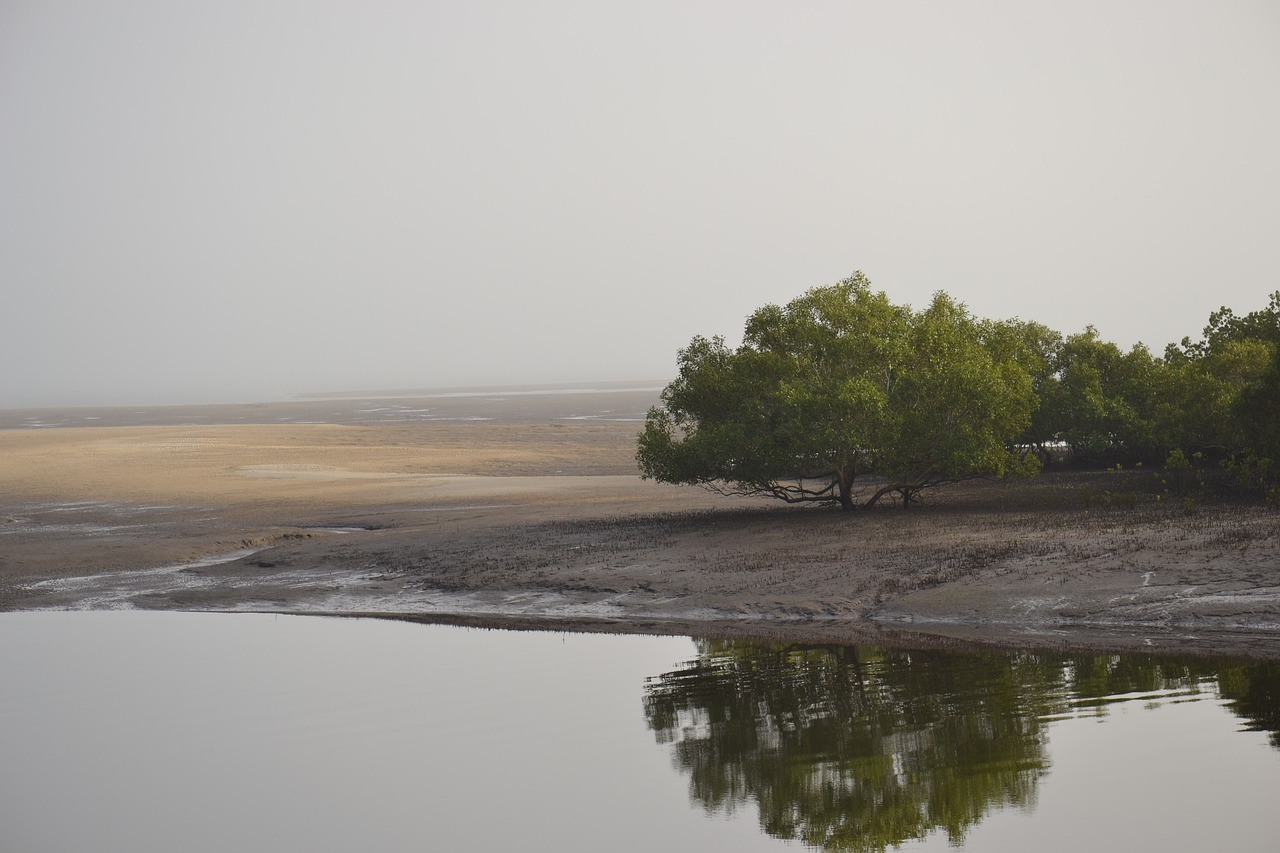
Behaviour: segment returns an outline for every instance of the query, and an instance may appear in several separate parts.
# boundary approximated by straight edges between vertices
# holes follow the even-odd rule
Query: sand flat
[[[113,425],[111,417],[62,412],[63,420],[96,418],[92,426],[0,429],[0,609],[100,606],[298,612],[362,612],[474,623],[854,640],[918,631],[939,641],[1225,652],[1280,657],[1280,513],[1260,507],[1208,503],[1191,512],[1149,501],[1130,509],[1102,508],[1081,497],[1124,485],[1104,472],[1045,476],[1032,481],[964,484],[944,490],[909,512],[889,507],[849,514],[718,495],[640,480],[633,467],[637,423],[593,417],[615,400],[546,394],[497,400],[486,396],[456,399],[451,420],[402,420],[384,423],[279,423],[271,405],[254,409],[262,423],[192,423],[189,409],[163,410],[151,424]],[[292,418],[316,420],[338,405],[350,420],[377,408],[362,400],[326,401],[288,408]],[[430,408],[405,401],[396,412]]]

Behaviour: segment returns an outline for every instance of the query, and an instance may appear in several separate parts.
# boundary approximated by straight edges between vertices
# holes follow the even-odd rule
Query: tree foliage
[[[784,306],[767,305],[748,318],[741,347],[730,349],[721,338],[696,337],[679,355],[679,376],[662,393],[663,406],[650,410],[636,453],[643,476],[665,482],[699,484],[727,493],[773,496],[790,502],[831,502],[848,509],[896,494],[909,504],[921,490],[971,477],[1024,469],[1029,462],[1010,448],[1010,441],[1027,428],[1036,401],[1031,374],[1037,356],[1027,347],[1025,327],[980,321],[941,291],[922,311],[892,304],[883,292],[874,292],[865,276],[859,273],[834,285],[816,288]]]
[[[1179,345],[1169,345],[1166,349],[1166,358],[1172,361],[1183,359],[1192,361],[1204,358],[1220,351],[1232,343],[1248,340],[1280,345],[1280,290],[1270,294],[1268,304],[1263,308],[1238,317],[1231,308],[1225,306],[1211,313],[1200,341],[1193,342],[1189,337],[1184,337]]]
[[[1137,345],[1126,353],[1113,343],[1102,341],[1092,326],[1084,331],[1067,337],[1055,353],[1053,374],[1041,385],[1040,394],[1042,428],[1052,440],[1066,444],[1076,460],[1102,461],[1113,456],[1139,452],[1151,443],[1155,402],[1157,361],[1143,345]]]
[[[1273,466],[1280,463],[1280,344],[1271,348],[1270,360],[1256,376],[1244,384],[1236,398],[1232,402],[1232,413],[1237,421],[1243,437],[1241,443],[1245,452],[1262,459],[1269,460]]]
[[[1155,356],[1141,344],[1126,352],[1099,337],[1094,328],[1067,337],[1053,355],[1054,368],[1038,389],[1041,404],[1036,416],[1039,434],[1066,445],[1074,465],[1091,465],[1164,460],[1173,449],[1224,459],[1243,454],[1280,460],[1280,448],[1275,439],[1275,416],[1280,407],[1275,364],[1280,346],[1280,292],[1272,294],[1266,308],[1240,316],[1225,307],[1211,313],[1199,342],[1188,338],[1166,348],[1163,357]]]
[[[1271,294],[1265,308],[1239,315],[1227,306],[1211,313],[1200,340],[1184,339],[1157,356],[1141,343],[1127,350],[1101,338],[1094,326],[1067,336],[1037,322],[980,320],[942,291],[921,311],[894,304],[858,273],[834,285],[816,288],[784,306],[767,305],[748,318],[741,347],[730,348],[722,338],[697,337],[679,353],[679,376],[663,391],[661,407],[650,410],[636,455],[643,476],[671,483],[699,484],[725,493],[772,496],[788,501],[870,506],[889,495],[908,505],[922,490],[970,477],[1032,470],[1042,464],[1097,466],[1136,463],[1162,464],[1176,451],[1204,466],[1216,460],[1235,471],[1241,487],[1275,496],[1280,464],[1280,291]]]

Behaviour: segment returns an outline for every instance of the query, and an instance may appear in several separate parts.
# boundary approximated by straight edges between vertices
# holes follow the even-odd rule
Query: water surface
[[[371,620],[127,612],[0,613],[0,849],[129,851],[314,850],[882,850],[900,844],[903,850],[1277,849],[1280,781],[1280,678],[1274,665],[1086,655],[970,654],[703,642],[688,639],[484,631]]]

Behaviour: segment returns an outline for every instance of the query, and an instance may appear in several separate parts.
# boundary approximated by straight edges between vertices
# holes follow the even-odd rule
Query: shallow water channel
[[[1079,654],[938,652],[699,641],[679,638],[487,631],[374,620],[124,611],[0,614],[0,849],[20,851],[683,850],[1052,850],[1275,851],[1280,844],[1280,665]]]

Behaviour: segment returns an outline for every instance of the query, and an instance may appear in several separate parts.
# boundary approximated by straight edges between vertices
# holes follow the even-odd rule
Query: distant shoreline
[[[346,400],[407,399],[499,395],[596,394],[632,391],[648,391],[659,392],[668,382],[660,380],[630,380],[593,382],[457,386],[411,389],[319,392],[298,394],[289,399],[300,400],[316,400],[335,399]]]
[[[64,413],[115,412],[150,412],[160,423],[171,417],[165,410],[258,409],[329,401],[338,402],[428,399],[503,396],[606,394],[650,392],[656,397],[669,380],[646,379],[642,380],[604,380],[600,381],[485,385],[434,386],[419,388],[393,389],[360,389],[293,393],[257,399],[243,400],[131,403],[74,403],[0,406],[0,430],[17,416]]]
[[[540,422],[546,420],[604,416],[622,409],[632,421],[642,420],[648,408],[658,403],[663,384],[655,381],[519,386],[465,387],[399,392],[330,392],[270,402],[137,406],[74,406],[0,409],[0,430],[94,427],[123,427],[300,423],[346,425],[388,422],[388,417],[370,417],[370,408],[359,404],[398,404],[408,413],[422,416],[396,418],[400,421],[439,419],[462,420],[492,420]],[[514,397],[518,405],[505,405]],[[428,407],[436,412],[427,418]]]

